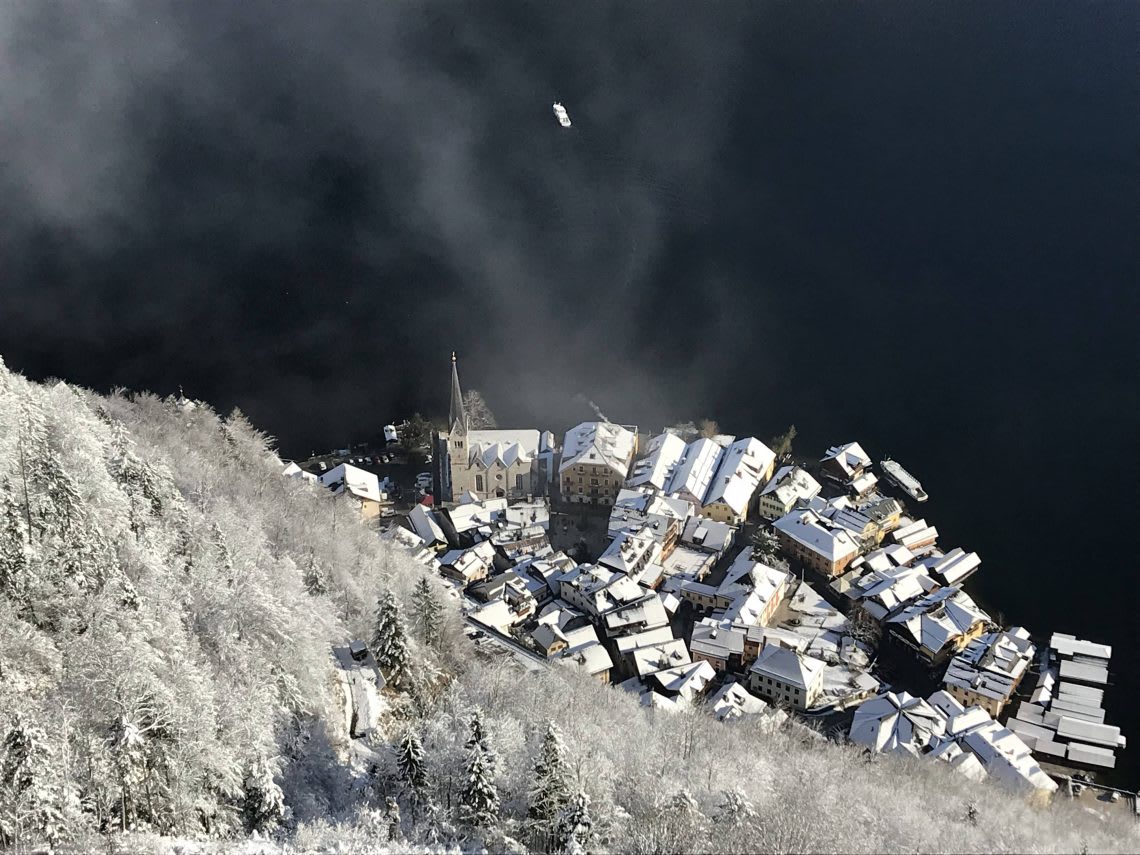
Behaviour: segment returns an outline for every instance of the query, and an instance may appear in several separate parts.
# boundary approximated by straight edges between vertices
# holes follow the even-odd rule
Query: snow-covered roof
[[[983,696],[1004,701],[1010,697],[1015,686],[1029,669],[1036,651],[1035,647],[1029,640],[1029,633],[1021,627],[1015,627],[1006,632],[991,632],[971,641],[963,651],[951,660],[944,677],[944,685],[965,689]]]
[[[647,629],[669,625],[669,617],[661,600],[654,592],[639,601],[616,609],[606,614],[604,619],[607,631],[612,634],[617,634],[630,628]]]
[[[445,544],[447,541],[446,537],[430,511],[424,505],[418,504],[409,512],[407,519],[417,535],[430,545],[439,544]]]
[[[704,504],[704,499],[725,449],[707,437],[701,437],[688,445],[682,458],[676,465],[665,489],[668,494],[681,496],[697,504]]]
[[[936,584],[921,567],[901,566],[882,571],[872,570],[858,579],[846,593],[848,597],[860,601],[864,609],[876,619],[882,620],[905,604],[913,602],[935,588]]]
[[[660,550],[658,542],[653,536],[653,531],[642,530],[635,533],[623,532],[614,539],[599,557],[597,563],[625,573],[632,573],[647,561],[652,560],[655,547],[659,556]]]
[[[891,752],[915,756],[920,756],[938,743],[945,732],[946,718],[927,702],[906,692],[897,693],[889,692],[862,703],[855,712],[849,735],[852,742],[868,746],[877,752]]]
[[[635,648],[629,654],[633,664],[633,668],[638,676],[643,677],[660,670],[690,663],[692,659],[682,639],[672,639],[666,642],[652,646]]]
[[[670,433],[662,433],[649,441],[646,448],[647,455],[633,465],[627,483],[629,487],[650,486],[663,491],[674,467],[684,454],[687,445],[680,437]]]
[[[678,694],[687,700],[691,700],[705,690],[709,681],[716,677],[716,671],[707,661],[701,660],[656,671],[650,675],[650,682],[659,685],[664,692],[671,694]]]
[[[938,530],[933,526],[929,526],[923,518],[903,525],[891,532],[891,537],[895,542],[904,546],[913,551],[934,543],[938,536]]]
[[[760,495],[776,494],[776,499],[783,505],[789,505],[799,499],[807,499],[818,495],[822,488],[818,481],[811,475],[799,466],[782,466],[762,489]]]
[[[1107,660],[1111,658],[1112,650],[1111,646],[1104,644],[1078,639],[1069,634],[1056,632],[1051,637],[1049,646],[1063,657],[1070,657],[1078,655]]]
[[[767,644],[760,651],[750,670],[763,676],[771,676],[785,684],[800,688],[806,691],[821,678],[825,663],[820,660],[774,644]]]
[[[560,473],[577,464],[605,465],[618,472],[624,478],[628,472],[637,436],[622,426],[607,422],[585,422],[569,430],[565,437],[562,459],[559,469]]]
[[[726,505],[738,516],[744,513],[752,497],[775,458],[774,452],[757,439],[751,437],[737,440],[725,449],[720,464],[704,498],[704,506],[719,503]]]
[[[852,491],[858,496],[868,492],[878,483],[878,479],[876,475],[869,471],[865,471],[861,474],[852,480],[850,484]]]
[[[715,717],[721,721],[734,719],[746,715],[756,715],[765,713],[771,709],[766,702],[750,693],[739,683],[734,682],[725,684],[712,695],[709,701]]]
[[[463,550],[450,550],[440,557],[440,565],[450,567],[458,574],[468,580],[472,579],[476,576],[488,574],[493,567],[494,548],[490,542],[482,541],[471,548]]]
[[[378,476],[349,464],[343,463],[320,475],[317,480],[322,486],[331,488],[338,495],[347,489],[351,494],[359,498],[381,503],[386,498],[380,488]]]
[[[980,566],[981,560],[976,552],[966,553],[962,548],[958,547],[943,555],[925,559],[924,563],[931,575],[937,577],[944,585],[958,585],[975,572]]]
[[[745,637],[742,631],[721,625],[718,621],[707,618],[693,625],[690,643],[690,652],[713,658],[726,660],[733,654],[739,655],[743,654]]]
[[[633,634],[619,637],[614,642],[619,654],[625,654],[642,647],[651,647],[673,641],[674,637],[670,626],[664,626]]]
[[[687,522],[681,537],[681,541],[709,552],[722,553],[732,542],[735,536],[735,529],[728,524],[702,517],[692,517]]]
[[[940,651],[954,639],[967,633],[976,623],[989,620],[988,615],[975,604],[971,597],[959,588],[952,586],[935,590],[906,606],[898,613],[888,618],[886,622],[903,627],[913,640],[932,656]]]
[[[859,467],[867,467],[871,465],[871,460],[858,442],[851,442],[844,445],[830,447],[821,460],[823,462],[833,460],[850,479]]]
[[[775,521],[773,527],[804,546],[834,562],[857,553],[859,548],[850,532],[844,529],[831,527],[830,522],[816,512],[808,510],[793,512]]]
[[[535,429],[481,429],[468,431],[467,436],[469,447],[479,446],[483,448],[496,445],[507,446],[518,445],[520,451],[529,459],[538,455],[543,444],[541,433]]]
[[[469,464],[477,468],[488,469],[496,466],[509,467],[518,463],[531,463],[534,458],[521,444],[516,442],[506,443],[501,442],[487,443],[471,442],[469,452]]]

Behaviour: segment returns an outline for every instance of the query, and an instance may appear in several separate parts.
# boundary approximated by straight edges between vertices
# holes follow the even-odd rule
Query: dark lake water
[[[101,21],[98,39],[63,14],[45,45],[79,33],[66,60],[37,67],[54,85],[1,90],[10,113],[0,161],[0,352],[14,369],[104,388],[119,384],[240,406],[293,456],[367,436],[408,411],[446,412],[448,351],[460,350],[463,382],[482,390],[502,422],[561,428],[590,417],[589,397],[612,418],[657,429],[668,420],[714,416],[726,431],[769,437],[795,422],[804,455],[853,439],[903,462],[925,485],[942,544],[979,551],[984,565],[968,586],[991,611],[1042,634],[1062,630],[1114,645],[1108,719],[1140,741],[1135,524],[1140,481],[1137,320],[1140,316],[1140,4],[821,4],[748,2],[441,7],[326,7],[320,19],[255,4],[208,14],[192,6]],[[1123,778],[1140,785],[1140,747],[1121,757]],[[574,126],[561,130],[549,106],[564,101]]]

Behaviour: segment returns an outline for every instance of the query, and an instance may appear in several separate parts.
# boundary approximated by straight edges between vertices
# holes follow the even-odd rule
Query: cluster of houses
[[[815,465],[778,465],[774,452],[755,437],[704,436],[688,441],[668,429],[640,446],[637,427],[590,421],[568,430],[559,449],[552,434],[536,430],[473,430],[464,408],[453,354],[450,428],[435,435],[435,504],[417,504],[403,523],[381,535],[451,582],[471,624],[549,663],[573,668],[637,694],[644,705],[670,710],[705,701],[722,720],[753,714],[775,723],[792,711],[814,716],[857,707],[849,737],[870,749],[943,759],[970,777],[990,776],[1046,796],[1057,788],[1039,762],[1110,769],[1125,737],[1104,722],[1102,702],[1110,649],[1056,633],[1042,658],[1024,628],[1002,629],[965,591],[962,584],[981,567],[977,553],[939,547],[937,528],[879,491],[871,459],[857,442],[831,447]],[[598,556],[584,564],[551,546],[549,493],[567,505],[608,507],[607,543]],[[362,470],[344,464],[316,478],[322,485],[344,492],[361,506],[384,501],[384,485]],[[999,723],[1030,673],[1039,674],[1036,689],[1005,724]],[[779,556],[741,536],[755,525],[770,528]]]

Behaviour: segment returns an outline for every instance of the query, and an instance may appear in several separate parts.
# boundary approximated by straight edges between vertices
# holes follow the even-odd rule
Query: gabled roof
[[[347,489],[351,494],[359,498],[377,502],[383,501],[385,497],[380,489],[378,476],[350,464],[342,463],[319,476],[317,480],[322,486],[329,487],[338,495]]]
[[[931,655],[936,654],[955,638],[968,632],[977,622],[988,620],[988,615],[978,607],[966,593],[957,587],[938,588],[920,598],[889,618],[887,622],[902,627],[910,637]]]
[[[621,426],[608,422],[585,422],[569,430],[565,436],[562,460],[559,469],[560,473],[577,464],[605,465],[618,472],[624,478],[628,471],[633,454],[636,437],[634,433]]]
[[[627,483],[629,487],[650,486],[663,491],[673,469],[685,452],[686,444],[680,437],[670,433],[663,433],[653,438],[647,445],[647,455],[633,465]]]
[[[850,532],[840,528],[833,528],[830,522],[816,512],[808,510],[793,512],[777,520],[772,524],[774,528],[801,544],[832,561],[836,561],[858,552],[858,546]]]
[[[799,466],[782,466],[769,481],[761,491],[760,496],[775,492],[777,500],[783,504],[787,504],[801,498],[807,499],[818,495],[822,488],[818,481]]]
[[[849,478],[853,477],[856,471],[860,466],[867,467],[871,465],[871,460],[858,442],[851,442],[844,445],[830,447],[820,462],[834,461]]]
[[[672,694],[679,694],[687,700],[704,691],[709,681],[716,677],[716,670],[706,661],[703,660],[680,665],[654,672],[650,677],[650,681],[659,685],[664,692]]]
[[[703,437],[694,441],[687,446],[684,455],[674,469],[665,490],[669,495],[680,495],[702,504],[725,449],[711,439]]]
[[[408,515],[407,519],[417,535],[430,545],[438,543],[443,544],[447,542],[446,537],[434,518],[431,511],[422,505],[416,505]]]
[[[711,696],[709,702],[712,707],[715,717],[719,720],[733,719],[745,715],[762,714],[770,709],[767,703],[751,694],[739,683],[726,683]]]
[[[722,455],[720,464],[704,498],[704,505],[719,503],[726,505],[737,515],[743,514],[762,479],[775,458],[774,452],[756,438],[745,438],[736,441],[726,448]]]

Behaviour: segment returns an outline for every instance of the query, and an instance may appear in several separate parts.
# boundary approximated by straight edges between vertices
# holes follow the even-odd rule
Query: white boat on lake
[[[880,463],[883,472],[886,478],[905,492],[919,503],[927,501],[928,495],[923,489],[919,481],[898,463],[889,457],[885,457]]]
[[[571,127],[571,122],[568,113],[562,104],[556,101],[553,105],[553,109],[554,113],[562,127],[567,128]]]

